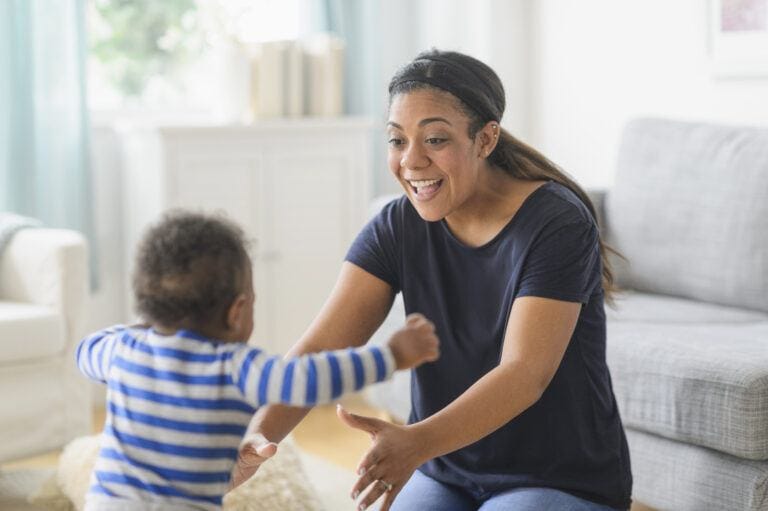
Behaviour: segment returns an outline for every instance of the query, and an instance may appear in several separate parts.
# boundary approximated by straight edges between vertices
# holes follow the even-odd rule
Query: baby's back
[[[181,331],[172,336],[163,336],[146,329],[126,329],[115,342],[107,377],[107,415],[101,441],[101,451],[95,467],[88,501],[99,502],[99,509],[104,509],[105,501],[124,499],[142,502],[142,509],[147,509],[147,502],[155,502],[166,510],[177,504],[182,509],[219,509],[229,481],[229,475],[237,456],[237,448],[255,409],[243,400],[233,383],[229,368],[234,355],[246,346],[235,343],[216,343],[191,333]]]

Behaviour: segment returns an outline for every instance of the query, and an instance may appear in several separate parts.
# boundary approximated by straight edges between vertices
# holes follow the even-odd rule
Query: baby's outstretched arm
[[[274,403],[304,407],[331,402],[345,393],[358,390],[367,385],[388,379],[397,369],[407,369],[436,359],[439,354],[438,343],[432,323],[420,315],[412,315],[408,319],[405,326],[393,335],[385,346],[373,346],[315,353],[287,359],[276,356],[269,356],[256,349],[242,350],[232,358],[233,382],[251,405],[257,407]]]

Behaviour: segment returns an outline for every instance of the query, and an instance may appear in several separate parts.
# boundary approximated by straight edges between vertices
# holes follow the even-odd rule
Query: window
[[[293,39],[300,36],[302,26],[307,26],[301,6],[308,1],[294,0],[88,0],[89,51],[88,70],[89,107],[93,110],[147,109],[208,110],[216,88],[216,76],[209,70],[218,50],[229,45],[241,45],[246,47],[250,44],[270,40]]]

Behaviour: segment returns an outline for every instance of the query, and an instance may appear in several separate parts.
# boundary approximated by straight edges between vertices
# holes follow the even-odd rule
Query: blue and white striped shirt
[[[219,509],[228,486],[230,472],[237,458],[237,450],[254,411],[263,404],[277,403],[298,406],[311,406],[332,401],[345,393],[388,378],[395,371],[395,361],[389,347],[369,347],[311,354],[291,359],[268,355],[258,349],[243,343],[216,342],[184,329],[171,336],[161,335],[151,329],[116,326],[98,332],[82,340],[76,352],[77,364],[84,375],[107,384],[107,411],[100,451],[91,480],[89,495],[101,501],[111,498],[209,510]]]

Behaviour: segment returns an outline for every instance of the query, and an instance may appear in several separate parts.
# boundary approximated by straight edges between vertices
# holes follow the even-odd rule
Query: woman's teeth
[[[409,181],[412,187],[416,190],[417,194],[422,192],[422,190],[426,190],[428,187],[432,187],[439,184],[443,180],[439,179],[434,179],[430,180],[415,180]]]
[[[436,179],[432,180],[421,180],[415,181],[417,180],[410,181],[410,184],[415,187],[418,188],[429,186],[436,183],[440,181],[439,179]]]

